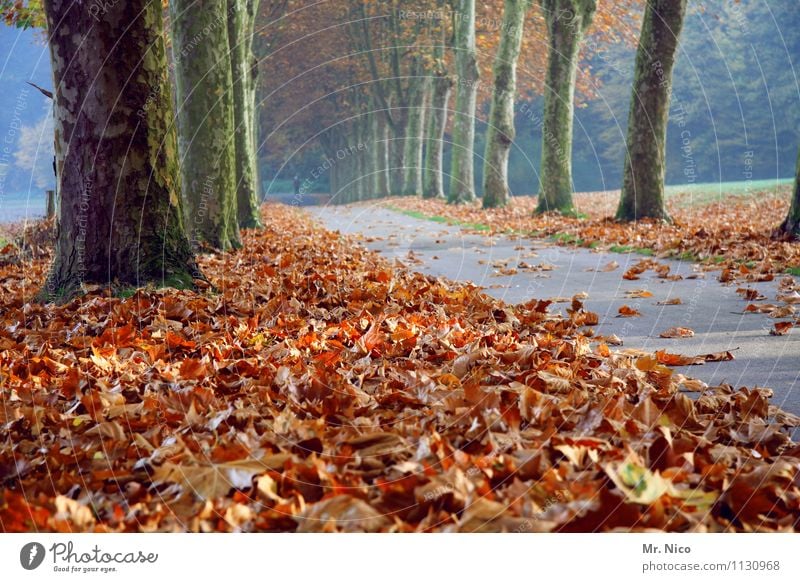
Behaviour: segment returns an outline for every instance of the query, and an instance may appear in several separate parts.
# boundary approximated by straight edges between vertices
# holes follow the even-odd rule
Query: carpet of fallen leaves
[[[478,226],[483,233],[501,233],[511,231],[540,237],[557,235],[562,244],[607,248],[615,246],[651,250],[658,257],[681,257],[710,262],[720,269],[727,269],[735,276],[744,268],[748,274],[774,275],[800,266],[800,245],[788,241],[772,240],[770,235],[786,216],[790,195],[790,186],[782,186],[775,189],[738,197],[730,196],[711,203],[697,204],[687,192],[668,197],[668,208],[674,224],[665,224],[648,221],[621,223],[613,219],[620,192],[583,193],[575,195],[576,207],[585,217],[571,218],[551,213],[539,216],[531,216],[536,204],[536,197],[516,197],[508,208],[483,210],[479,203],[455,206],[439,200],[426,200],[416,197],[392,198],[379,202],[390,207],[423,214],[430,217],[442,217],[465,225]]]
[[[708,387],[671,370],[672,357],[615,353],[591,331],[598,318],[574,298],[566,316],[549,314],[546,300],[511,307],[484,295],[476,287],[435,280],[402,268],[314,224],[299,211],[273,205],[264,209],[265,230],[245,232],[245,248],[235,253],[202,256],[200,265],[215,287],[199,291],[141,290],[124,299],[96,287],[64,306],[25,302],[42,281],[48,257],[0,263],[0,529],[4,531],[606,531],[610,530],[741,531],[796,530],[800,523],[800,447],[787,435],[800,419],[769,404],[769,390]]]

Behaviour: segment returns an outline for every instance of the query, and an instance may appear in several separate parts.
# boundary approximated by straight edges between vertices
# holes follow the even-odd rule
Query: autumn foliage
[[[123,299],[96,287],[65,305],[38,305],[27,300],[42,280],[48,258],[4,257],[0,295],[0,528],[4,531],[598,531],[616,530],[729,531],[794,530],[800,513],[800,449],[786,431],[800,420],[770,405],[768,389],[705,386],[673,371],[671,353],[634,356],[614,352],[592,329],[598,318],[574,298],[565,316],[549,313],[547,300],[512,306],[490,298],[475,287],[431,278],[394,265],[286,207],[268,206],[263,213],[265,230],[244,232],[245,250],[199,259],[213,286],[199,292],[141,289]]]

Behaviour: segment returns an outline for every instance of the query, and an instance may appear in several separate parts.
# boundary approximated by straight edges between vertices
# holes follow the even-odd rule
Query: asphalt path
[[[660,264],[669,265],[671,275],[682,275],[682,279],[670,280],[661,278],[652,270],[643,273],[638,280],[624,280],[622,274],[645,257],[638,254],[619,254],[588,249],[560,246],[550,241],[501,235],[491,237],[466,231],[459,227],[411,217],[379,206],[361,205],[344,207],[311,207],[306,209],[328,229],[355,236],[367,247],[422,273],[459,281],[470,281],[485,288],[485,292],[508,303],[553,298],[567,300],[577,293],[586,292],[585,306],[599,315],[598,335],[616,335],[624,344],[616,349],[664,350],[689,356],[731,351],[736,360],[676,368],[682,373],[701,380],[712,386],[725,383],[737,387],[767,387],[774,391],[773,404],[800,415],[800,329],[795,329],[783,336],[772,336],[769,332],[776,320],[764,314],[743,312],[747,304],[735,290],[742,285],[725,285],[719,282],[715,272],[707,273],[691,262],[657,259]],[[766,302],[777,303],[778,281],[748,284],[766,297]],[[659,337],[662,332],[676,326],[692,329],[696,334],[692,338],[666,339]],[[623,305],[642,313],[637,317],[619,317],[619,310]],[[551,305],[551,310],[565,310],[569,303],[564,302]],[[628,294],[637,291],[652,293],[651,297],[636,297]],[[658,305],[664,301],[680,299],[679,305]]]

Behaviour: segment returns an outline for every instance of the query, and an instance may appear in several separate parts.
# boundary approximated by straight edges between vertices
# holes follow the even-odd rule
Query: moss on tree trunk
[[[505,206],[510,202],[510,192],[508,184],[508,165],[510,149],[515,136],[514,117],[514,108],[516,92],[516,70],[521,45],[525,15],[530,5],[530,0],[505,0],[500,42],[494,64],[494,86],[486,138],[483,178],[483,208],[489,208]]]
[[[597,4],[596,0],[541,0],[549,36],[542,135],[542,150],[539,197],[537,212],[557,211],[566,214],[575,214],[571,168],[572,162],[572,142],[574,107],[574,97],[579,50],[582,39],[593,18]]]
[[[215,249],[224,250],[241,246],[237,216],[237,191],[234,119],[234,95],[228,37],[226,0],[175,0],[170,3],[178,114],[178,137],[184,198],[186,205],[186,224],[190,239],[196,245],[208,245]]]
[[[76,5],[72,0],[46,0],[45,7],[55,88],[55,140],[58,153],[58,189],[61,199],[54,263],[41,297],[71,296],[79,291],[82,282],[141,286],[148,283],[191,287],[192,276],[199,276],[184,229],[171,95],[167,72],[161,5],[147,0],[129,0],[110,4],[98,15]]]
[[[455,45],[456,95],[452,137],[451,172],[448,202],[457,204],[475,201],[474,169],[475,117],[479,76],[477,61],[475,30],[475,0],[459,0],[455,28]]]
[[[647,0],[645,12],[638,46],[627,134],[627,149],[623,177],[622,193],[617,212],[617,219],[630,221],[646,218],[670,221],[665,205],[664,188],[666,162],[665,158],[666,138],[672,82],[672,73],[679,36],[682,28],[686,9],[686,0]]]

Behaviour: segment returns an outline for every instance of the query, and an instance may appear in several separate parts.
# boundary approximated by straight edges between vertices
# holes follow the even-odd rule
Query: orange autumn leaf
[[[180,366],[180,374],[183,379],[188,380],[196,380],[202,377],[206,374],[206,367],[204,363],[197,359],[185,359]]]
[[[171,332],[167,332],[165,337],[165,341],[167,345],[170,349],[180,349],[182,348],[190,350],[196,348],[196,343],[176,333]]]
[[[795,325],[791,322],[776,322],[773,327],[770,331],[770,335],[779,336],[788,334],[789,330]]]
[[[618,313],[618,317],[636,317],[641,316],[641,313],[637,310],[630,307],[626,305],[624,305],[619,308]]]

